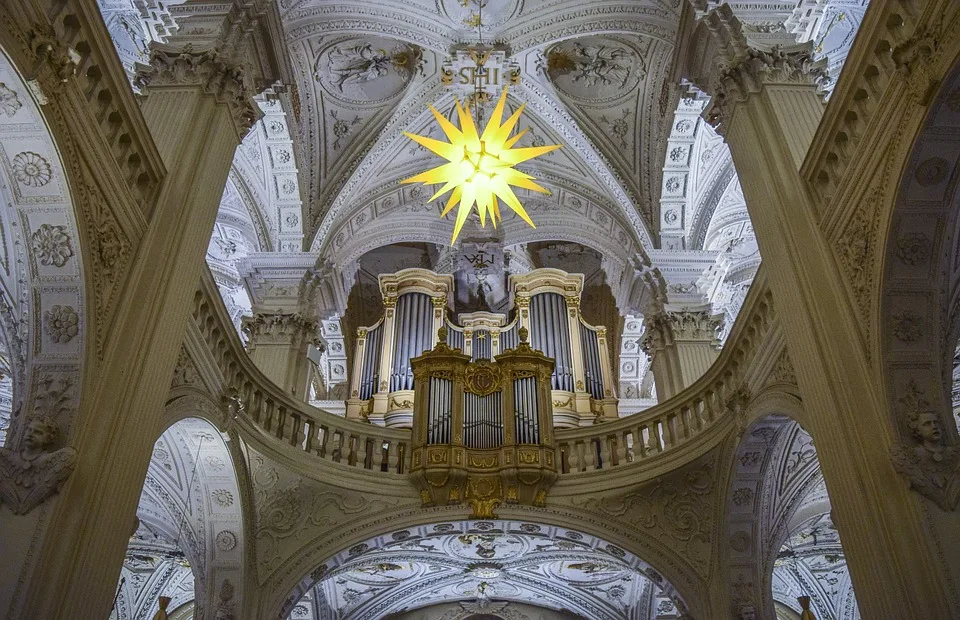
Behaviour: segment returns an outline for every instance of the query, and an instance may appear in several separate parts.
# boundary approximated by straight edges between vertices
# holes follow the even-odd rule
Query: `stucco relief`
[[[17,515],[28,512],[58,490],[73,469],[76,453],[66,443],[79,401],[79,371],[84,349],[85,313],[80,239],[66,170],[76,173],[81,168],[75,145],[68,139],[54,145],[54,127],[58,136],[66,134],[60,108],[50,103],[37,86],[32,91],[5,55],[0,54],[0,177],[0,192],[5,206],[0,227],[0,287],[3,291],[0,307],[8,368],[12,381],[10,423],[3,455],[3,499]],[[43,46],[43,33],[36,31],[33,41]],[[40,104],[47,104],[42,114]]]
[[[628,490],[591,497],[571,499],[573,505],[617,520],[629,526],[641,528],[671,548],[676,549],[701,575],[705,574],[715,538],[716,475],[714,471],[718,456],[715,452],[699,461],[647,484]]]
[[[916,381],[912,380],[906,385],[906,392],[899,400],[911,434],[912,442],[901,442],[891,447],[891,456],[895,468],[907,478],[911,487],[938,505],[942,510],[953,511],[960,500],[960,450],[947,442],[942,419],[932,407],[930,400]]]
[[[398,505],[398,500],[390,498],[372,499],[366,494],[320,484],[299,477],[262,455],[252,453],[251,464],[255,508],[254,529],[257,545],[257,568],[262,580],[279,566],[281,562],[299,549],[305,541],[345,524],[361,515],[379,512]]]
[[[355,103],[366,104],[393,97],[421,67],[423,53],[416,46],[380,39],[371,40],[347,39],[335,43],[319,55],[316,63],[315,76],[336,97]]]
[[[59,425],[47,416],[35,416],[27,424],[18,451],[4,447],[0,448],[0,500],[18,515],[27,513],[56,492],[73,471],[76,461],[76,450],[70,447],[55,448],[60,439]]]

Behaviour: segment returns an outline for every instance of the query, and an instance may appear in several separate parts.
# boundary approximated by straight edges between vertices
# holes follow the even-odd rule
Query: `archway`
[[[840,620],[860,620],[838,532],[830,517],[830,503],[812,438],[796,421],[782,414],[763,415],[747,428],[736,450],[727,502],[726,544],[723,553],[733,617],[748,620],[773,617],[796,618],[802,610],[798,598],[802,596],[810,597],[810,606],[816,617]]]
[[[121,572],[116,605],[110,617],[118,619],[149,620],[158,609],[158,596],[171,597],[168,612],[183,618],[199,617],[231,617],[242,610],[244,529],[240,488],[232,456],[221,433],[205,419],[189,417],[173,423],[158,439],[154,448],[137,511],[137,519]]]
[[[941,510],[930,513],[932,518],[956,528],[956,516],[945,513],[955,509],[960,496],[956,491],[956,467],[960,457],[960,439],[952,410],[953,370],[960,330],[960,266],[956,259],[960,246],[960,142],[955,129],[960,120],[960,65],[956,65],[944,81],[932,102],[925,122],[914,142],[900,182],[887,234],[881,286],[879,325],[882,366],[888,405],[899,441],[892,448],[893,463],[913,487]]]
[[[69,430],[71,412],[79,398],[79,385],[86,341],[86,319],[80,239],[71,189],[59,150],[37,99],[9,57],[0,49],[0,199],[5,207],[0,210],[0,375],[0,445],[19,447],[20,436],[27,422],[37,415],[20,417],[18,413],[34,411],[37,397],[55,398],[56,402],[42,407],[44,422],[55,427],[62,443]]]
[[[410,527],[383,534],[346,548],[313,570],[289,597],[282,614],[293,620],[325,620],[329,618],[417,618],[424,609],[445,609],[452,618],[467,618],[474,614],[494,614],[506,618],[528,607],[549,618],[630,619],[683,618],[686,606],[674,587],[657,571],[635,555],[598,538],[569,528],[509,520],[489,521],[456,521]]]

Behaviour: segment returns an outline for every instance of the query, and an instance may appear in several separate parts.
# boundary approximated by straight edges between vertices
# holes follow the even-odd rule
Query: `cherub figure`
[[[907,414],[908,426],[916,442],[912,447],[900,442],[892,448],[892,456],[894,467],[910,481],[911,487],[935,502],[944,510],[952,510],[960,497],[960,477],[957,472],[960,460],[957,448],[946,444],[940,417],[932,410],[918,407]]]
[[[47,416],[38,416],[29,421],[21,439],[19,452],[9,448],[0,448],[0,501],[8,505],[15,514],[25,514],[56,492],[74,469],[76,461],[76,451],[70,447],[52,450],[59,438],[59,426]]]

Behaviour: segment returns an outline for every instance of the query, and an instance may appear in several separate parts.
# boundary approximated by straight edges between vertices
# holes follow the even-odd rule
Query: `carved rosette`
[[[199,86],[219,102],[228,106],[239,134],[243,136],[261,116],[259,108],[251,98],[254,93],[246,81],[244,70],[216,49],[197,51],[190,44],[179,49],[156,44],[151,51],[150,65],[138,65],[138,71],[134,81],[135,85],[149,95],[150,90],[162,87]]]
[[[242,322],[241,327],[248,340],[248,351],[252,351],[259,345],[284,345],[294,347],[300,347],[310,343],[319,346],[320,342],[318,324],[314,321],[306,319],[299,313],[278,313],[258,313],[251,317],[245,317]]]
[[[723,325],[723,315],[711,315],[706,311],[680,311],[678,312],[661,312],[645,317],[645,332],[641,344],[645,352],[652,356],[657,352],[678,342],[704,342],[716,347],[719,343],[718,335]]]
[[[757,93],[767,84],[782,84],[813,85],[821,89],[829,79],[825,59],[815,61],[808,46],[789,50],[776,45],[771,51],[764,51],[747,48],[745,55],[721,71],[716,81],[715,92],[707,112],[707,121],[723,135],[723,126],[729,119],[735,106],[747,99],[749,95]]]

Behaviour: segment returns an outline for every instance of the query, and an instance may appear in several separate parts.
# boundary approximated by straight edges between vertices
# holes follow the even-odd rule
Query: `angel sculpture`
[[[50,449],[58,439],[59,429],[55,422],[44,415],[30,420],[21,439],[22,448],[18,451],[10,448],[0,448],[0,502],[5,503],[16,515],[26,514],[58,490],[74,469],[76,462],[76,450],[70,447],[54,450]]]
[[[912,447],[903,443],[895,444],[890,451],[894,467],[909,480],[911,487],[934,502],[943,510],[952,511],[960,500],[960,453],[956,446],[946,445],[939,416],[933,411],[920,409],[908,413],[908,425],[916,441]]]

